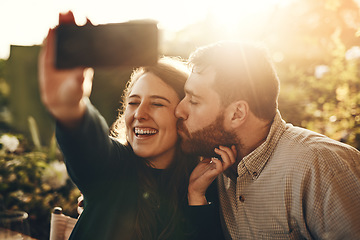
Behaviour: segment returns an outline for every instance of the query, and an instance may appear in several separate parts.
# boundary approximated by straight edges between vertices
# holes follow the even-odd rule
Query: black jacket
[[[105,121],[92,105],[88,103],[88,108],[80,127],[70,132],[63,129],[57,123],[56,135],[60,148],[63,153],[70,177],[84,195],[85,207],[69,239],[99,240],[114,239],[134,239],[134,226],[138,201],[138,180],[135,163],[136,157],[131,149],[108,136],[108,127]],[[222,239],[221,227],[219,214],[217,190],[214,182],[208,190],[207,199],[212,204],[205,206],[189,206],[184,202],[182,218],[178,219],[177,227],[169,239]],[[150,169],[151,173],[156,178],[164,174],[164,170]],[[159,211],[166,211],[159,205]]]

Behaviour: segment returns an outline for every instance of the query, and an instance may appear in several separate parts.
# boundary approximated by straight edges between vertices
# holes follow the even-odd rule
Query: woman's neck
[[[170,149],[172,150],[167,151],[160,155],[158,155],[154,157],[150,157],[146,159],[150,163],[153,168],[161,169],[165,169],[169,167],[173,161],[175,157],[175,149]]]

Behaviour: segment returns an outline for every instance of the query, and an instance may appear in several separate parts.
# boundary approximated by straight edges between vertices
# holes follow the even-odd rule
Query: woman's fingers
[[[202,159],[198,165],[194,170],[194,174],[195,174],[199,177],[203,175],[207,176],[213,180],[218,175],[223,172],[235,163],[237,154],[235,146],[233,146],[230,148],[222,146],[218,146],[220,147],[214,149],[215,153],[221,156],[221,160],[217,158],[206,158]]]
[[[53,55],[54,57],[53,50],[54,34],[54,30],[50,28],[47,36],[44,42],[44,45],[40,53],[39,58],[39,78],[41,90],[44,93],[46,93],[47,82],[46,84],[48,72],[52,70],[53,66]],[[43,97],[48,97],[45,95],[43,95]]]
[[[222,146],[219,146],[219,148],[215,148],[214,152],[221,156],[222,160],[222,171],[224,171],[229,167],[235,163],[236,159],[236,150],[234,146],[230,148]]]
[[[220,174],[235,163],[237,154],[235,146],[232,146],[231,148],[220,146],[219,148],[215,148],[214,152],[221,156],[221,160],[217,158],[208,158],[202,159],[193,171],[190,177],[188,189],[189,192],[188,197],[190,205],[203,205],[205,200],[206,204],[206,199],[205,194],[206,190],[209,186],[216,178]]]
[[[212,170],[216,170],[214,171],[213,172],[214,177],[215,177],[222,172],[223,172],[224,166],[223,168],[223,163],[220,159],[213,157],[211,160],[210,166],[209,169]]]
[[[211,178],[215,178],[218,175],[223,172],[235,163],[237,154],[235,146],[233,146],[230,148],[222,146],[218,146],[220,147],[214,149],[215,153],[221,156],[221,160],[217,158],[211,158],[203,159],[200,163],[198,168],[196,169],[200,175],[204,174]]]
[[[92,86],[93,77],[94,73],[94,69],[90,68],[86,68],[83,73],[84,75],[83,86],[84,96],[89,97],[90,97]]]
[[[90,19],[88,18],[86,18],[86,25],[93,25]]]
[[[205,158],[201,160],[193,171],[193,175],[197,178],[203,175],[209,170],[211,165],[212,165],[212,160],[209,158]]]
[[[69,11],[65,13],[59,13],[59,24],[74,24],[75,26],[76,22],[75,24],[75,19],[73,14],[72,11]]]
[[[51,67],[53,66],[54,46],[54,30],[50,28],[47,36],[44,42],[44,45],[41,52],[41,64],[46,68]]]

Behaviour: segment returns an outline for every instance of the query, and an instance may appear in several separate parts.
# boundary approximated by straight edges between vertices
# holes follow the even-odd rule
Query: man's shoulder
[[[280,140],[279,140],[282,144],[286,143],[290,145],[294,145],[294,147],[304,148],[312,151],[333,150],[333,151],[341,149],[345,151],[358,152],[355,148],[347,144],[341,142],[319,133],[301,127],[297,127],[290,124],[286,124],[286,128]]]
[[[299,162],[304,166],[312,166],[316,164],[333,166],[336,169],[346,168],[350,165],[360,165],[360,153],[358,150],[351,146],[330,138],[326,136],[304,128],[292,126],[291,124],[287,124],[286,129],[280,139],[274,152],[274,154],[281,156],[286,156],[290,161]]]

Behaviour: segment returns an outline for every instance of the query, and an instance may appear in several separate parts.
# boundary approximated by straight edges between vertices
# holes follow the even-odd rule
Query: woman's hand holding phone
[[[64,126],[70,128],[75,126],[81,121],[86,109],[84,98],[90,96],[93,71],[92,69],[78,68],[63,70],[56,69],[54,63],[55,41],[55,33],[56,29],[50,29],[45,41],[39,57],[39,80],[41,97],[43,102],[53,116]],[[76,24],[72,12],[59,15],[59,24]]]

